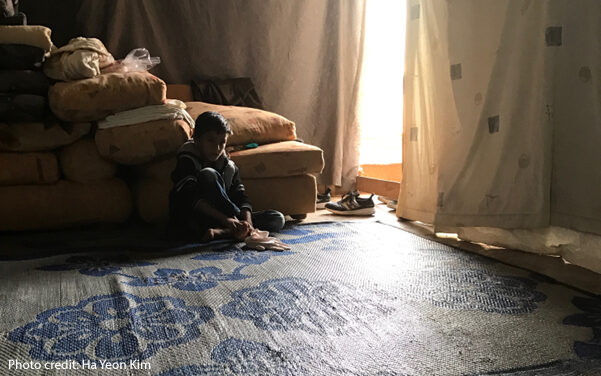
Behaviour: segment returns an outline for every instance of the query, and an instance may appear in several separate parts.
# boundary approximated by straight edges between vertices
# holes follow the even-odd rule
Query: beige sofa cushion
[[[94,140],[89,138],[79,140],[72,144],[63,148],[59,154],[60,166],[66,179],[77,182],[85,183],[114,177],[117,170],[117,165],[102,158],[99,154]]]
[[[0,153],[0,185],[46,184],[58,181],[59,177],[59,172],[57,159],[54,153],[46,152],[44,153]]]
[[[121,223],[126,221],[131,212],[132,206],[131,195],[127,186],[123,181],[116,179],[96,181],[92,184],[83,184],[61,180],[55,184],[49,185],[28,185],[0,187],[0,213],[10,213],[10,215],[0,215],[0,231],[11,231],[58,228],[95,223]]]
[[[217,105],[201,102],[186,102],[187,110],[194,120],[205,111],[217,111],[227,119],[234,133],[228,138],[228,145],[242,145],[253,142],[260,144],[264,144],[273,142],[295,140],[296,138],[295,123],[280,115],[270,112],[253,108],[232,106],[225,106]]]
[[[91,126],[89,123],[61,123],[58,122],[54,123],[0,123],[0,151],[17,151],[21,152],[30,151],[43,151],[55,149],[59,147],[73,143],[90,132]]]
[[[48,94],[50,107],[57,117],[67,121],[96,121],[104,119],[108,115],[131,109],[145,106],[162,104],[166,98],[166,85],[161,79],[147,72],[133,72],[131,73],[116,73],[102,74],[92,78],[68,82],[59,82],[51,87]]]
[[[306,174],[286,177],[278,177],[255,179],[243,179],[247,194],[253,206],[253,210],[260,210],[273,209],[289,215],[302,214],[310,213],[315,211],[316,192],[316,180],[314,176]]]
[[[241,178],[280,177],[298,175],[308,173],[320,173],[324,165],[322,150],[318,147],[295,141],[287,141],[263,145],[256,148],[238,151],[230,153],[230,157],[240,169]]]
[[[120,164],[135,165],[146,163],[164,155],[176,152],[181,145],[191,136],[192,131],[189,125],[183,120],[157,120],[138,124],[102,129],[97,130],[95,137],[96,145],[102,157]]]

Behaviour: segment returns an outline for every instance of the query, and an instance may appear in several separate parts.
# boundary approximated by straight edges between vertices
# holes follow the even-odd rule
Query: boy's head
[[[210,111],[209,112],[205,112],[198,116],[195,122],[195,127],[193,136],[195,144],[196,145],[204,160],[212,162],[218,159],[224,152],[227,138],[232,132],[227,120],[220,114],[216,112]]]

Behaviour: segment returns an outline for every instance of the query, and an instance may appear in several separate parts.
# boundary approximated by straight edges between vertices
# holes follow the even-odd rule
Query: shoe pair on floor
[[[317,197],[316,207],[320,209],[324,208],[335,214],[342,215],[371,215],[375,213],[375,206],[372,199],[374,195],[373,194],[368,198],[363,198],[359,197],[360,193],[357,191],[349,192],[342,196],[342,199],[336,202],[330,202],[330,189],[328,188],[324,194],[318,194]]]

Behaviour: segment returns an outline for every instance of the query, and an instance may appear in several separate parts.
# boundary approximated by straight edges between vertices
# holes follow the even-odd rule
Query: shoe
[[[326,204],[330,202],[331,196],[330,192],[331,192],[330,188],[327,188],[325,192],[326,193],[321,194],[317,193],[316,208],[319,209],[325,209],[326,205]]]
[[[342,215],[371,215],[375,213],[374,203],[372,199],[374,195],[373,194],[368,198],[363,198],[359,197],[359,192],[356,191],[350,192],[344,195],[340,201],[333,203],[328,203],[325,205],[326,209],[335,214]]]

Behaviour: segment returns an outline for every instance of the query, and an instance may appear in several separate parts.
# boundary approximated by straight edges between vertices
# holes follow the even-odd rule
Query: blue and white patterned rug
[[[120,374],[174,376],[189,375],[595,375],[601,375],[601,299],[575,291],[538,275],[430,241],[379,222],[306,224],[289,227],[278,236],[292,248],[284,253],[245,251],[234,245],[221,243],[150,252],[89,252],[15,261],[0,261],[0,375],[111,375]]]

